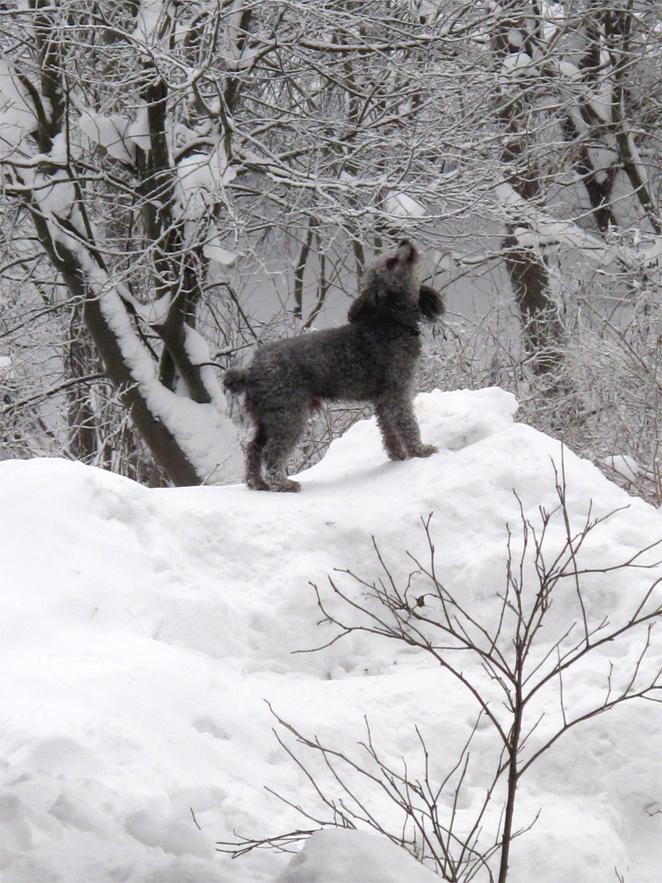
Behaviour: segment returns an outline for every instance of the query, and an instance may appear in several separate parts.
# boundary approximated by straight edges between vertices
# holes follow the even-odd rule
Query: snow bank
[[[425,868],[403,850],[382,838],[368,833],[344,829],[326,829],[315,834],[278,879],[278,883],[346,883],[351,880],[373,883],[432,883],[440,878]]]
[[[530,518],[557,505],[552,461],[560,465],[560,443],[512,421],[517,403],[508,393],[492,390],[419,395],[416,405],[424,440],[439,445],[438,455],[395,464],[385,459],[374,420],[359,423],[333,443],[324,460],[300,476],[303,491],[297,495],[254,493],[243,486],[150,490],[103,471],[60,460],[0,462],[0,650],[2,883],[149,881],[252,883],[259,881],[350,883],[431,879],[430,871],[373,833],[332,830],[313,835],[296,857],[260,850],[234,861],[214,848],[235,835],[272,836],[312,825],[263,786],[307,807],[311,799],[306,779],[275,740],[270,708],[302,731],[360,759],[366,716],[382,756],[420,773],[422,758],[415,726],[426,736],[434,776],[441,779],[455,762],[476,718],[476,707],[452,679],[422,652],[359,632],[313,653],[294,653],[327,644],[334,632],[321,620],[312,581],[334,611],[342,609],[329,592],[329,574],[352,591],[347,569],[371,581],[379,577],[373,536],[395,578],[405,580],[414,567],[406,552],[425,557],[426,545],[421,519],[430,515],[440,577],[479,615],[488,617],[504,583],[507,525],[517,532],[520,500]],[[658,705],[633,702],[567,733],[521,781],[517,826],[536,825],[514,842],[511,881],[613,880],[615,867],[627,881],[659,881],[660,766]],[[662,537],[660,514],[610,483],[592,465],[565,451],[568,510],[579,525],[590,509],[597,518],[625,506],[600,526],[585,551],[587,562],[609,567]],[[593,575],[586,582],[589,613],[627,610],[659,573],[642,569]],[[602,695],[608,666],[630,663],[641,647],[619,644],[565,685],[565,702],[571,711]],[[483,794],[496,752],[492,733],[480,725],[457,815],[469,820]],[[395,808],[373,793],[371,808],[394,831],[403,826]],[[570,595],[550,615],[551,634],[573,610]],[[550,705],[540,731],[561,712]],[[550,527],[550,553],[563,536]]]

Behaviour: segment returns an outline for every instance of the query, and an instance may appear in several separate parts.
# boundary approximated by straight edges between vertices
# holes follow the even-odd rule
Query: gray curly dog
[[[429,456],[437,450],[434,446],[423,444],[412,406],[415,367],[421,352],[419,325],[422,320],[434,321],[444,313],[443,299],[436,291],[420,283],[422,256],[408,240],[402,240],[394,250],[376,259],[365,272],[360,293],[349,309],[347,325],[269,343],[259,348],[248,369],[229,369],[224,376],[224,387],[231,393],[245,395],[245,408],[255,424],[255,433],[247,448],[246,485],[257,490],[298,491],[301,485],[287,477],[286,466],[288,457],[302,436],[311,412],[323,399],[373,403],[386,454],[393,460]]]

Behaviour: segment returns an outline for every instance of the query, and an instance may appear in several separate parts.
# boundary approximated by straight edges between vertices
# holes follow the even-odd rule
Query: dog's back
[[[250,412],[264,403],[276,408],[281,399],[284,407],[290,402],[294,389],[303,389],[310,398],[351,401],[372,401],[390,389],[400,387],[412,377],[420,350],[419,338],[403,329],[387,330],[349,324],[338,328],[308,333],[297,337],[268,344],[258,350],[248,371],[231,375],[226,386],[231,390],[240,386],[247,394],[246,406]]]

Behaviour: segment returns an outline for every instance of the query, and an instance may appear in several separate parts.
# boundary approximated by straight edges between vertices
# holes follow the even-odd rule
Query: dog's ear
[[[440,318],[445,313],[445,306],[443,298],[439,293],[429,286],[421,284],[419,292],[419,308],[423,316],[430,321],[434,321]]]
[[[385,292],[373,274],[369,273],[359,295],[350,307],[348,314],[348,319],[350,323],[362,322],[369,323],[375,319],[381,310],[383,306],[385,298]]]

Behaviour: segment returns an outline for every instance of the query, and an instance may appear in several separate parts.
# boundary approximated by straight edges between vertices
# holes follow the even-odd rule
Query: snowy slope
[[[297,857],[261,850],[235,860],[215,851],[215,843],[240,835],[263,838],[314,826],[263,787],[318,810],[304,776],[278,744],[269,707],[304,733],[361,759],[366,717],[381,755],[420,774],[422,759],[416,725],[425,737],[437,781],[453,767],[477,717],[472,698],[426,653],[358,631],[315,653],[294,653],[327,644],[337,631],[322,620],[312,582],[338,616],[347,614],[329,588],[329,574],[361,599],[356,580],[333,569],[347,569],[371,582],[380,575],[373,537],[395,579],[405,581],[414,567],[407,551],[424,560],[427,547],[421,519],[430,515],[440,578],[489,624],[505,579],[507,524],[518,541],[519,499],[531,521],[558,505],[552,463],[561,464],[560,443],[512,421],[516,403],[510,394],[494,390],[419,395],[416,405],[424,440],[439,445],[438,455],[396,464],[385,460],[374,420],[358,424],[333,444],[324,460],[300,476],[303,491],[297,495],[263,494],[240,487],[148,490],[109,473],[56,459],[0,462],[0,582],[2,883],[110,883],[114,881],[253,883],[257,881],[348,883],[433,880],[431,872],[375,834],[333,830],[314,835]],[[538,821],[514,843],[509,881],[616,881],[615,871],[629,883],[660,881],[660,706],[636,700],[569,731],[522,778],[516,817],[519,828]],[[590,508],[598,518],[626,506],[599,526],[582,551],[582,566],[611,567],[662,537],[659,512],[610,484],[592,465],[565,451],[568,511],[580,527]],[[588,616],[627,616],[662,570],[632,569],[591,575],[586,582]],[[564,683],[564,703],[571,713],[602,697],[612,661],[614,683],[635,664],[642,645],[638,640],[613,644]],[[458,809],[459,824],[468,824],[484,794],[496,757],[493,731],[480,724]],[[552,607],[541,651],[578,616],[572,591]],[[365,799],[390,831],[403,827],[398,811],[375,790]],[[546,715],[531,740],[551,732],[560,714],[554,691],[541,697],[538,713]],[[662,643],[654,630],[643,677],[662,659]],[[498,800],[485,816],[486,844],[499,816]],[[549,556],[562,541],[562,525],[549,526]],[[331,779],[314,758],[309,762],[324,783]]]

